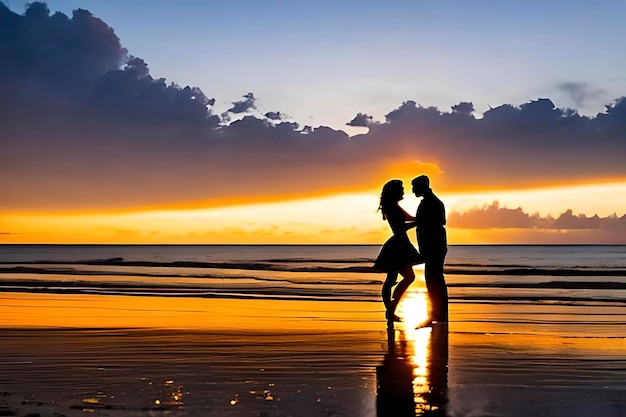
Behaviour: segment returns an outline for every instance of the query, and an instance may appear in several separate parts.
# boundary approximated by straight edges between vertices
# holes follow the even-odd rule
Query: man
[[[431,190],[429,179],[425,174],[412,179],[412,190],[417,197],[423,197],[416,212],[416,226],[417,240],[420,252],[425,257],[425,279],[430,301],[430,320],[438,322],[448,322],[448,294],[443,272],[444,262],[447,253],[446,220],[444,203]]]

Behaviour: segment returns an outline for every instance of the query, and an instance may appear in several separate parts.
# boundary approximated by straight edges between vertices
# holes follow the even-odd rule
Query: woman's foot
[[[386,313],[386,318],[388,322],[400,322],[402,321],[400,317],[395,314],[391,313],[388,310]]]

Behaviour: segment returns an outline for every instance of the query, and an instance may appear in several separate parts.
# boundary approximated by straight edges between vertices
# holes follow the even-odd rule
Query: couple
[[[389,323],[402,320],[394,313],[401,298],[409,286],[416,279],[412,267],[417,264],[425,263],[425,280],[429,297],[429,321],[448,322],[448,295],[443,273],[443,267],[447,249],[445,209],[443,203],[435,195],[430,187],[430,182],[428,176],[422,175],[412,179],[412,190],[415,195],[422,198],[415,217],[408,214],[399,204],[404,195],[403,181],[395,179],[388,181],[382,189],[379,208],[382,212],[383,220],[387,220],[393,232],[393,236],[385,242],[374,264],[375,269],[386,272],[387,276],[382,289],[382,296],[386,309],[386,317]],[[417,240],[420,251],[419,253],[409,240],[406,231],[416,226]],[[392,287],[397,284],[398,273],[403,277],[397,285],[392,295]]]

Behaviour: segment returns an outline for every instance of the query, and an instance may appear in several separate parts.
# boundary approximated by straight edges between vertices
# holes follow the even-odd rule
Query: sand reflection
[[[377,382],[377,413],[378,417],[446,416],[448,369],[448,326],[444,324],[436,324],[431,327],[404,330],[391,327],[387,329],[388,337],[388,350],[382,364],[376,368]]]

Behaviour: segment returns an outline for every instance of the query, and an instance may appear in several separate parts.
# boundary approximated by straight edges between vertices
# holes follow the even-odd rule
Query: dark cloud
[[[460,103],[451,107],[453,113],[463,115],[470,116],[475,110],[472,102],[462,102]]]
[[[511,209],[500,207],[497,201],[492,204],[480,208],[476,208],[463,213],[452,212],[448,217],[448,226],[456,228],[473,228],[477,229],[500,228],[531,228],[536,226],[538,216],[531,216],[523,211],[521,208]]]
[[[542,98],[520,105],[504,104],[475,117],[473,103],[464,101],[447,110],[423,106],[410,99],[389,112],[384,123],[373,123],[371,117],[361,112],[350,123],[369,126],[368,133],[349,138],[345,132],[323,126],[313,127],[285,121],[283,112],[275,111],[256,117],[256,98],[252,92],[232,104],[227,121],[212,113],[213,101],[198,88],[179,85],[151,75],[148,63],[129,54],[111,28],[84,9],[75,11],[71,18],[59,13],[51,14],[43,3],[31,3],[24,15],[15,14],[0,2],[0,203],[3,209],[28,210],[139,207],[172,203],[185,204],[197,200],[256,199],[345,190],[370,189],[383,183],[390,165],[406,163],[431,163],[440,169],[433,181],[440,192],[482,187],[525,187],[552,182],[587,182],[626,177],[626,100],[619,99],[608,105],[606,111],[594,117],[580,116],[576,111],[557,108],[550,99]],[[502,223],[536,221],[522,212],[505,213],[497,207]],[[231,122],[232,114],[240,118]]]
[[[346,123],[346,125],[356,127],[369,127],[376,123],[373,121],[373,117],[368,115],[364,113],[357,113],[357,115],[350,121]]]
[[[585,106],[590,101],[606,98],[608,94],[605,90],[591,87],[589,84],[581,82],[565,82],[558,85],[558,89],[566,93],[578,107]]]
[[[286,118],[286,117],[283,113],[279,112],[275,111],[277,112],[269,112],[265,113],[265,117],[271,120],[282,120]]]
[[[606,106],[606,114],[599,114],[597,118],[599,121],[600,128],[610,129],[611,127],[621,129],[626,125],[626,97],[621,97],[611,104]],[[618,134],[624,132],[620,130]],[[623,137],[621,142],[624,142]]]
[[[475,208],[462,213],[452,212],[448,217],[448,226],[452,228],[486,229],[499,228],[540,229],[573,230],[605,230],[614,232],[619,230],[626,231],[626,214],[620,217],[616,214],[602,218],[597,215],[589,217],[583,214],[575,215],[571,209],[567,210],[556,218],[550,216],[542,217],[537,214],[529,214],[524,212],[522,208],[511,209],[500,206],[496,200],[490,205],[486,205],[480,208]]]
[[[0,5],[0,35],[2,39],[0,46],[0,73],[5,80],[9,78],[30,79],[32,83],[37,81],[53,87],[69,89],[78,89],[101,76],[108,71],[117,69],[127,60],[127,51],[122,47],[118,38],[110,27],[87,11],[81,9],[75,10],[71,19],[61,13],[56,13],[50,16],[48,8],[44,3],[34,2],[29,4],[25,14],[21,16],[12,13],[4,4]]]
[[[238,114],[250,111],[256,109],[255,103],[256,99],[253,93],[248,93],[243,96],[244,100],[232,102],[233,106],[227,111],[234,114]]]
[[[129,55],[112,28],[86,10],[76,9],[70,18],[60,12],[51,15],[45,3],[29,3],[23,16],[10,11],[4,4],[0,5],[0,121],[9,120],[14,125],[21,120],[30,124],[38,123],[58,125],[76,124],[79,120],[105,124],[122,122],[172,124],[176,127],[189,124],[215,126],[217,120],[206,108],[214,103],[214,99],[208,99],[198,88],[182,87],[172,83],[166,86],[165,79],[152,79],[145,61]]]
[[[127,120],[163,124],[179,127],[205,126],[212,127],[217,126],[219,119],[208,112],[207,107],[213,105],[215,100],[207,98],[199,88],[187,86],[183,88],[173,83],[167,84],[164,78],[154,79],[150,76],[147,64],[139,58],[130,57],[124,68],[107,72],[94,83],[93,90],[89,96],[91,103],[96,109]]]
[[[411,122],[415,122],[422,120],[435,119],[441,115],[440,110],[435,107],[423,107],[412,100],[409,100],[402,103],[400,107],[388,113],[385,117],[388,123],[401,123],[406,121]]]
[[[248,93],[243,96],[244,100],[236,101],[231,103],[232,107],[226,111],[221,115],[221,119],[224,124],[227,124],[233,120],[232,115],[246,113],[257,109],[255,103],[256,99],[253,93]]]

